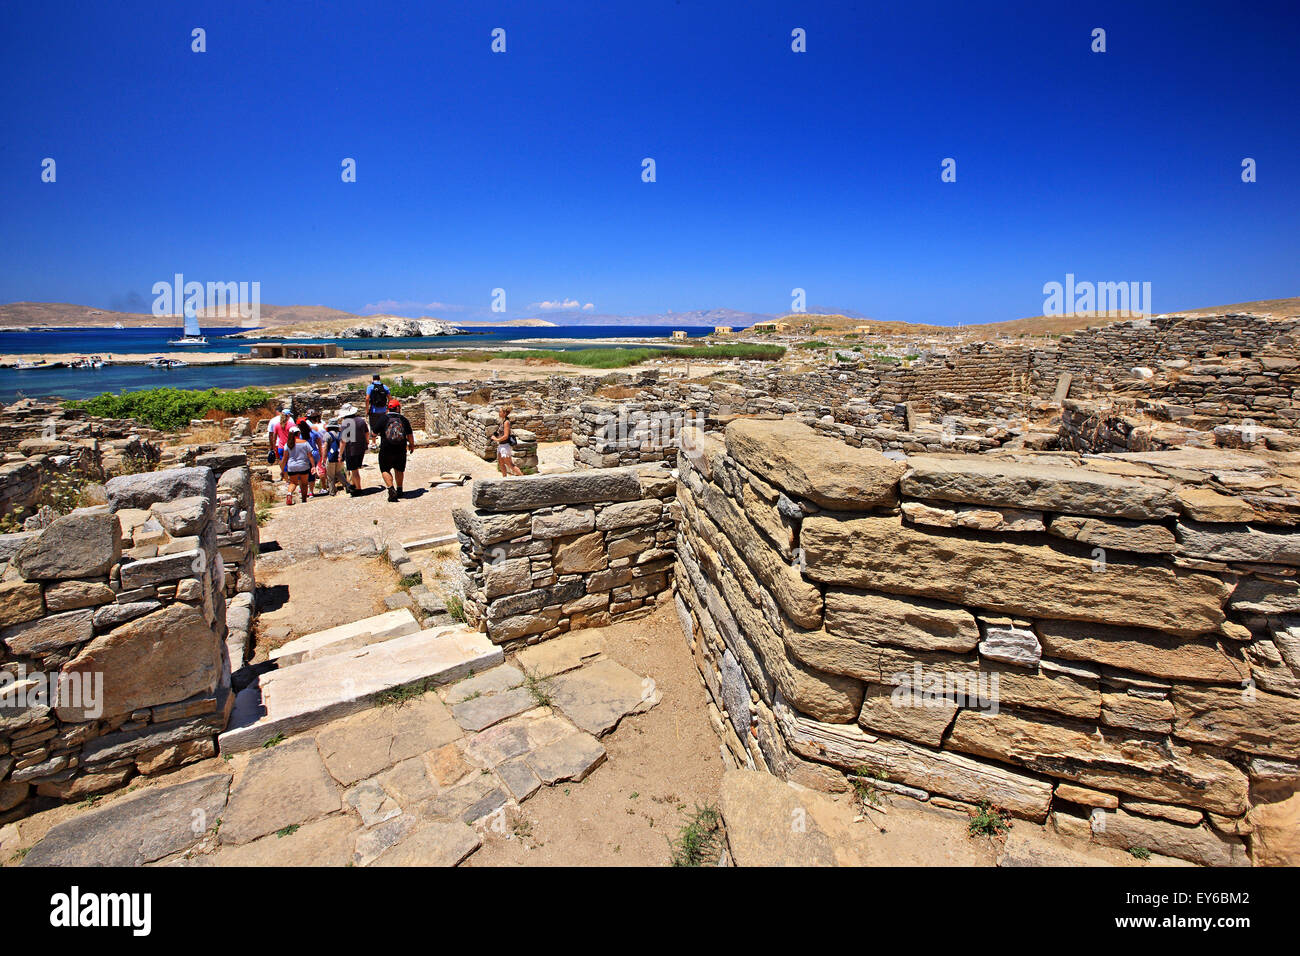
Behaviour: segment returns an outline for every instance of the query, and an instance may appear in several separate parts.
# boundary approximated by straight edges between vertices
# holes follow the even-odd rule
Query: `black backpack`
[[[369,399],[369,405],[372,410],[382,410],[386,409],[389,398],[389,393],[387,388],[381,383],[376,383],[371,391]]]
[[[401,416],[395,413],[389,413],[385,427],[384,438],[388,443],[395,444],[401,444],[405,442],[406,438],[405,424]]]

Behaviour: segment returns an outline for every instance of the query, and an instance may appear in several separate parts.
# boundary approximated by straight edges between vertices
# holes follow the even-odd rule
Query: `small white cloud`
[[[582,306],[583,311],[590,311],[594,309],[594,304],[589,302]]]
[[[580,303],[576,299],[568,298],[569,299],[551,301],[549,300],[530,304],[529,308],[546,311],[561,310],[572,310],[580,307]]]

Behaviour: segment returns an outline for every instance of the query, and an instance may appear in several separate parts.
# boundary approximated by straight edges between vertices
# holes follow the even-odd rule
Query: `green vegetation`
[[[466,615],[462,595],[453,593],[447,596],[446,605],[447,612],[453,620],[462,623],[466,622]]]
[[[711,805],[697,806],[675,839],[671,841],[671,865],[675,867],[694,867],[717,864],[721,854],[721,819],[719,811]]]
[[[186,427],[192,419],[200,418],[212,410],[236,414],[266,405],[275,396],[264,389],[250,388],[229,391],[159,388],[119,394],[105,393],[90,399],[65,401],[65,407],[85,410],[95,416],[123,419],[130,418],[160,430],[176,430]]]
[[[971,837],[982,835],[993,837],[1006,832],[1012,824],[1004,817],[1005,812],[993,807],[985,800],[979,803],[978,810],[972,817],[968,825],[968,833]]]
[[[300,824],[291,824],[279,830],[275,831],[275,833],[278,838],[283,838],[292,835],[300,828]]]
[[[888,774],[883,772],[875,772],[864,765],[857,767],[849,778],[859,805],[864,809],[875,806],[879,806],[882,802],[880,792],[874,783],[888,781]]]
[[[414,682],[410,684],[380,692],[373,698],[376,705],[381,706],[387,706],[392,705],[401,706],[429,692],[437,687],[437,682],[434,678],[428,677]]]
[[[1137,859],[1142,860],[1149,860],[1151,855],[1150,850],[1144,847],[1131,847],[1128,852]]]
[[[274,747],[285,740],[285,734],[281,732],[270,738],[262,745],[263,749],[269,749]]]
[[[812,340],[796,344],[796,347],[802,349],[820,349],[833,347],[832,344],[824,341],[816,340]]]
[[[532,697],[536,705],[540,707],[552,707],[552,697],[549,690],[549,677],[542,677],[535,671],[524,668],[525,679],[524,685]]]

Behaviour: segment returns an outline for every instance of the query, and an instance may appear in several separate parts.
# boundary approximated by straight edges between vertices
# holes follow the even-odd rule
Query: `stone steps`
[[[417,539],[402,543],[402,548],[408,552],[415,550],[433,549],[458,544],[458,538],[455,533]]]
[[[267,657],[281,668],[390,639],[416,633],[422,629],[410,609],[402,608],[309,634],[291,641],[271,651]]]
[[[223,754],[259,747],[278,736],[292,734],[376,705],[376,695],[417,684],[441,685],[503,662],[503,653],[481,633],[462,626],[429,629],[309,659],[266,673],[238,694],[228,728],[217,740]]]

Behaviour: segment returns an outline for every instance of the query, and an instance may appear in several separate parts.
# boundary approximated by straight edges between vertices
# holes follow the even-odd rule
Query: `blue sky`
[[[574,301],[600,313],[637,314],[719,307],[787,312],[793,287],[805,288],[808,303],[855,310],[879,319],[948,323],[1002,320],[1041,313],[1045,281],[1151,281],[1155,311],[1300,294],[1300,7],[1293,3],[849,3],[547,2],[391,5],[383,3],[48,3],[0,11],[0,301],[61,301],[148,312],[153,283],[179,272],[199,281],[260,281],[262,302],[485,319],[493,287],[505,288],[509,316],[546,314],[536,303]],[[207,53],[190,52],[192,27],[206,29]],[[1107,53],[1090,52],[1092,28],[1107,30]],[[957,159],[957,182],[939,181],[944,157]],[[1242,158],[1257,160],[1258,182],[1241,182]],[[357,183],[340,181],[344,157],[357,160]],[[494,27],[506,29],[506,54],[489,50]],[[791,52],[793,28],[807,30],[807,53]],[[40,182],[43,158],[56,159],[57,182]],[[657,182],[641,182],[642,158],[655,159]]]

